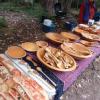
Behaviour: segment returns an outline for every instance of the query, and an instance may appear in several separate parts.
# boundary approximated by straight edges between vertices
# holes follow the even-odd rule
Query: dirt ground
[[[22,13],[20,14],[21,13],[4,12],[1,11],[0,14],[0,16],[4,16],[7,21],[8,25],[8,27],[3,29],[0,29],[0,53],[4,53],[8,46],[13,45],[15,45],[24,42],[28,41],[32,41],[33,42],[37,40],[44,39],[44,34],[41,30],[39,22],[38,23],[37,19],[30,17]],[[79,75],[79,77],[73,84],[64,94],[61,98],[61,100],[100,100],[100,57],[98,57],[80,77]]]

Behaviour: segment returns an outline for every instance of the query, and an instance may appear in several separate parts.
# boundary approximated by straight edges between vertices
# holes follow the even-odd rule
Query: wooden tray
[[[84,38],[94,41],[100,41],[100,35],[92,34],[88,32],[82,32],[81,34]]]
[[[90,51],[89,48],[88,48],[81,44],[77,43],[65,43],[61,45],[61,49],[63,50],[70,55],[79,60],[91,57],[93,54],[94,53]]]
[[[67,42],[70,40],[65,38],[60,34],[56,33],[50,33],[52,32],[48,33],[47,32],[46,37],[50,40],[54,42],[59,43],[60,43],[60,44],[66,41]]]
[[[89,46],[90,47],[96,44],[96,42],[92,42],[84,40],[81,40],[80,43],[86,46]]]
[[[46,63],[44,59],[43,60],[44,56],[45,52],[46,52],[44,48],[42,48],[38,50],[37,55],[37,56],[41,63],[44,63],[42,64],[47,65],[45,66],[53,70],[64,72],[68,71],[72,71],[76,69],[77,66],[75,60],[69,55],[65,53],[65,54],[69,59],[69,60],[73,62],[73,66],[71,68],[65,69],[61,68],[63,69],[58,68],[54,66],[54,67],[47,63]]]
[[[64,37],[69,39],[75,41],[80,39],[80,37],[72,33],[66,32],[61,32],[61,35],[64,36]]]

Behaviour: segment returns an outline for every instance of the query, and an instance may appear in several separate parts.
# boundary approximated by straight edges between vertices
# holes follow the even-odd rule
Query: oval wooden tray
[[[92,42],[84,40],[81,40],[80,43],[86,46],[89,46],[90,47],[96,44],[96,42]]]
[[[100,35],[92,34],[88,32],[82,32],[81,34],[84,38],[94,41],[100,41]]]
[[[47,63],[46,63],[44,59],[43,60],[44,56],[45,52],[46,52],[44,48],[42,48],[37,51],[37,56],[40,62],[42,63],[47,67],[53,70],[64,72],[68,71],[72,71],[76,69],[77,65],[76,66],[76,61],[69,55],[65,53],[66,55],[69,59],[69,60],[73,62],[73,66],[72,67],[67,69],[62,69],[64,68],[61,69],[55,66],[54,67]]]
[[[80,39],[80,37],[72,33],[66,32],[61,32],[61,35],[64,36],[64,37],[69,39],[75,41]]]
[[[91,57],[93,54],[91,51],[92,50],[88,50],[90,49],[81,44],[77,43],[65,43],[67,44],[62,44],[61,47],[62,51],[63,50],[70,55],[79,60]]]
[[[68,42],[70,40],[65,38],[60,34],[56,33],[49,32],[51,33],[46,33],[46,37],[50,40],[54,41],[52,42],[60,43],[60,44],[64,42],[64,41]]]

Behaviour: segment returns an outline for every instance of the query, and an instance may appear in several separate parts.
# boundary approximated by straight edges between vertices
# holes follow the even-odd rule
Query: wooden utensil
[[[56,87],[56,85],[46,74],[42,71],[41,67],[38,67],[37,63],[35,61],[34,62],[30,56],[27,56],[26,59],[31,62],[32,62],[34,66],[35,66],[37,71],[42,73],[52,84]]]

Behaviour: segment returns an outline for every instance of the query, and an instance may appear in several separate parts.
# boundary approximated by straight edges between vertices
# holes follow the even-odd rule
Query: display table
[[[77,66],[76,70],[75,70],[71,72],[60,72],[54,71],[49,69],[41,63],[38,60],[36,56],[36,53],[27,53],[27,56],[25,57],[23,59],[25,61],[29,64],[25,64],[27,65],[21,64],[22,59],[18,59],[13,59],[9,57],[6,56],[8,55],[2,54],[0,56],[2,57],[9,62],[12,62],[13,66],[15,67],[26,74],[27,75],[29,76],[37,82],[46,90],[47,90],[47,91],[50,96],[54,96],[54,100],[59,100],[60,97],[71,85],[85,69],[89,67],[89,66],[93,61],[94,59],[95,61],[96,57],[100,55],[100,46],[99,48],[95,47],[94,47],[90,49],[94,52],[92,57],[78,61],[77,62]],[[30,67],[35,70],[36,70],[36,68],[33,64],[32,62],[26,60],[28,59],[26,59],[27,57],[28,56],[31,56],[33,59],[38,65],[38,66],[42,68],[42,70],[50,79],[49,79],[44,75],[42,74],[44,73],[39,72],[41,73],[36,74],[34,73],[35,71],[33,73],[33,74],[30,73],[26,70],[28,70],[28,66],[29,65],[30,65],[29,68]],[[55,83],[55,86],[51,87],[49,85],[52,84],[50,85],[54,85],[52,83],[52,81]],[[40,74],[41,77],[39,77],[39,74]],[[45,82],[44,84],[44,80],[46,80]],[[53,80],[51,81],[49,80]],[[48,82],[49,84],[48,86]]]
[[[32,54],[28,53],[29,56],[33,57],[33,59],[40,65],[38,66],[42,66],[41,67],[44,72],[45,73],[57,84],[55,88],[56,88],[56,93],[55,100],[58,100],[59,98],[64,92],[65,91],[70,87],[73,82],[77,79],[79,75],[81,75],[84,70],[85,72],[85,69],[89,67],[89,66],[93,61],[94,59],[95,61],[96,57],[100,55],[100,48],[94,47],[90,49],[94,52],[92,57],[78,61],[77,62],[77,69],[71,72],[59,72],[48,69],[47,68],[47,67],[42,64],[37,60],[36,56],[35,56]]]
[[[59,99],[63,93],[67,90],[78,77],[78,76],[82,74],[83,71],[85,71],[85,69],[89,67],[89,66],[93,61],[94,59],[95,61],[96,57],[100,55],[100,47],[99,43],[95,46],[97,47],[92,47],[91,49],[93,52],[93,56],[89,58],[83,59],[79,61],[76,60],[77,64],[77,68],[73,71],[69,72],[60,72],[52,70],[47,67],[42,63],[39,61],[36,55],[36,51],[35,53],[29,52],[26,51],[26,56],[24,58],[20,59],[13,59],[6,55],[8,54],[4,53],[6,54],[1,54],[0,56],[4,58],[4,60],[8,60],[7,61],[12,63],[12,65],[21,71],[25,74],[30,77],[34,80],[40,85],[42,86],[45,91],[46,89],[46,91],[48,94],[50,98],[49,98],[50,100],[54,99],[55,100],[59,100]],[[51,44],[48,42],[50,46],[58,47],[57,44]],[[37,68],[38,65],[39,69],[40,67],[42,71],[38,71]],[[33,62],[31,61],[35,61],[35,62],[37,65],[35,66]],[[31,60],[27,59],[27,57],[31,57]],[[32,71],[30,74],[29,69],[33,70]],[[21,62],[24,61],[24,64]],[[55,98],[52,98],[53,97]]]

